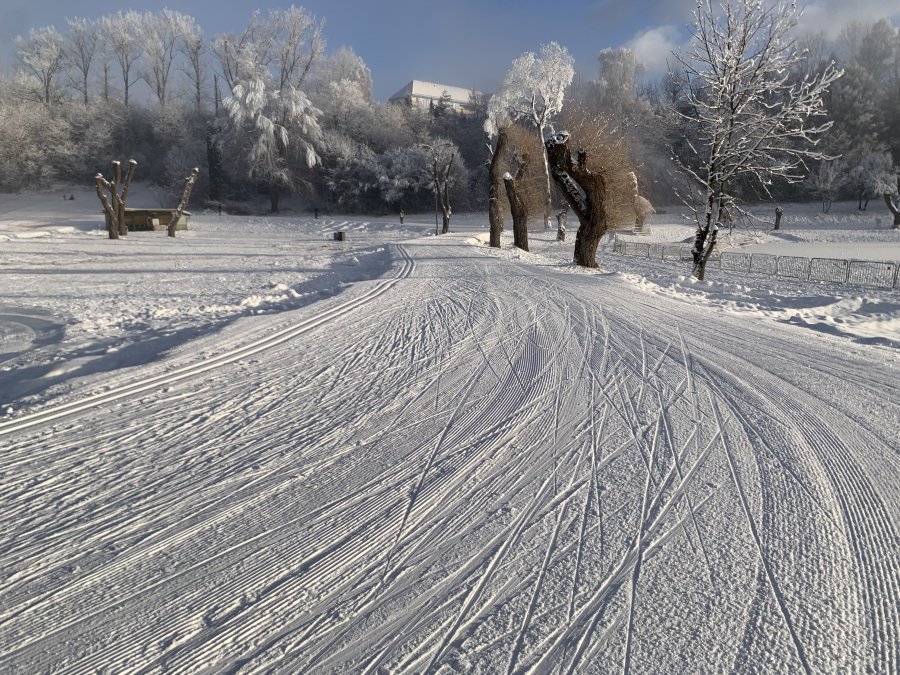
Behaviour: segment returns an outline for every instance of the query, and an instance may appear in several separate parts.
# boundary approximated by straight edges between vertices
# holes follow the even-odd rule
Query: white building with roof
[[[406,104],[416,108],[425,109],[431,109],[440,104],[442,100],[451,108],[459,112],[468,113],[474,112],[474,101],[482,96],[481,92],[471,89],[464,88],[417,80],[413,80],[389,98],[389,102]]]

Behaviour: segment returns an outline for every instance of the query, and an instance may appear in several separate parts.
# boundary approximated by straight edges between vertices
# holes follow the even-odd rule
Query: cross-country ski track
[[[897,672],[900,661],[900,366],[896,359],[866,359],[867,348],[774,322],[742,319],[637,290],[618,274],[556,272],[486,255],[457,235],[392,245],[394,267],[382,278],[354,283],[338,294],[266,319],[244,318],[241,329],[202,338],[199,348],[111,376],[107,387],[69,395],[0,423],[0,672],[299,672],[322,673]]]

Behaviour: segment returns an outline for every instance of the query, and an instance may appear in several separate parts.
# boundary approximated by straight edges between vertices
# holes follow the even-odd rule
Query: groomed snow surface
[[[384,219],[194,215],[187,233],[133,233],[121,241],[106,240],[88,193],[71,202],[32,195],[0,198],[0,578],[0,672],[277,672],[281,673],[544,672],[897,672],[900,655],[900,351],[900,298],[896,292],[720,274],[692,282],[684,265],[600,253],[600,270],[577,269],[553,232],[532,232],[532,253],[484,246],[485,216],[454,218],[455,234],[435,238],[430,216]],[[732,244],[773,244],[881,242],[848,215],[829,229],[791,221],[786,208],[784,235],[734,233]],[[680,242],[692,228],[656,215],[650,238]],[[332,240],[336,229],[349,232],[347,243]]]

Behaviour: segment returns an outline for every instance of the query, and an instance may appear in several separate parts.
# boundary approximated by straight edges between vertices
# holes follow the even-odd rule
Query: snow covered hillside
[[[490,250],[478,242],[484,218],[456,219],[460,233],[435,238],[428,219],[350,221],[196,216],[177,239],[137,232],[118,242],[94,234],[96,215],[69,223],[33,206],[0,214],[0,529],[0,670],[30,672],[437,672],[893,672],[900,661],[900,363],[897,292],[726,276],[693,283],[673,264],[602,254],[600,272],[572,268],[570,246],[532,232],[532,253]],[[337,228],[350,232],[346,244],[329,238]]]

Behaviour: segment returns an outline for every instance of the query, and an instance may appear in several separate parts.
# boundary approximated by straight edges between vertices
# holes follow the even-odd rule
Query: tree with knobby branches
[[[167,235],[174,238],[178,222],[184,213],[187,207],[193,187],[199,175],[199,168],[194,166],[190,176],[185,179],[186,183],[181,201],[173,213],[170,221],[167,227]]]
[[[604,169],[588,167],[588,152],[582,148],[578,150],[574,162],[569,145],[570,135],[565,131],[548,138],[545,143],[551,174],[566,201],[579,219],[580,225],[576,237],[574,256],[575,263],[581,266],[596,268],[596,250],[602,237],[608,229],[609,194],[607,173]]]
[[[601,239],[609,229],[625,226],[631,227],[634,220],[621,217],[626,213],[633,214],[635,182],[629,169],[631,162],[624,140],[620,134],[610,127],[607,120],[584,109],[574,108],[568,110],[563,121],[567,129],[547,139],[544,146],[552,178],[569,207],[578,219],[579,225],[575,238],[574,261],[579,266],[597,268],[596,254]]]
[[[528,219],[528,208],[519,185],[528,167],[529,157],[527,153],[517,153],[514,159],[518,165],[515,176],[506,171],[502,177],[510,207],[513,223],[514,246],[525,251],[529,251],[527,223]]]
[[[756,0],[722,0],[721,4],[708,0],[699,0],[694,15],[693,41],[686,54],[675,54],[685,73],[687,108],[679,113],[697,130],[697,142],[689,144],[699,160],[697,170],[686,167],[705,194],[705,214],[698,214],[693,254],[693,276],[703,279],[705,267],[715,247],[720,223],[727,216],[729,205],[735,203],[734,186],[739,178],[757,182],[766,194],[774,178],[799,183],[807,171],[806,161],[830,159],[815,145],[832,124],[824,119],[823,94],[843,73],[830,63],[817,74],[804,76],[798,83],[793,76],[806,57],[792,34],[800,15],[793,2],[760,2]]]
[[[137,164],[136,160],[131,158],[123,186],[122,181],[121,162],[117,160],[113,162],[114,172],[112,181],[107,180],[100,172],[95,175],[95,185],[97,194],[106,215],[108,224],[108,235],[110,239],[117,239],[128,234],[127,226],[124,219],[126,201]],[[106,196],[105,191],[110,192],[110,200]]]
[[[489,226],[489,246],[497,248],[501,248],[501,234],[504,228],[504,217],[501,196],[508,187],[505,183],[504,176],[509,172],[504,172],[502,166],[502,159],[509,144],[509,138],[512,122],[506,108],[502,106],[489,106],[483,126],[486,137],[486,146],[488,158],[489,178],[489,197],[488,204]]]
[[[501,248],[501,236],[504,226],[503,208],[500,200],[504,182],[503,178],[504,174],[501,167],[501,158],[508,144],[509,132],[509,125],[501,125],[497,130],[497,139],[496,144],[492,144],[489,139],[486,144],[489,160],[489,200],[488,204],[489,226],[489,246],[497,248]]]

